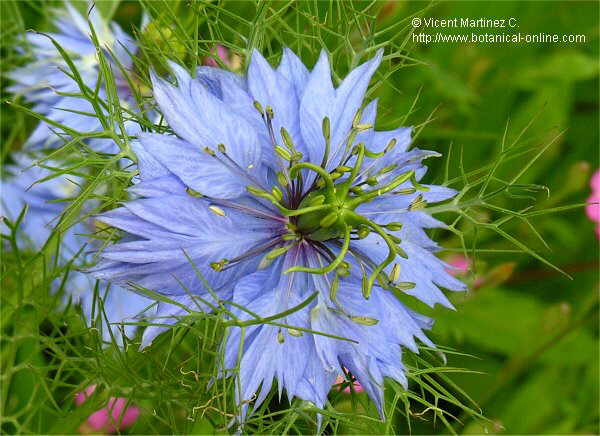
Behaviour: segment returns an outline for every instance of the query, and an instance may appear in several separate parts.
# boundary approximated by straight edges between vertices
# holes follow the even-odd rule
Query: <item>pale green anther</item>
[[[298,236],[294,233],[287,233],[282,236],[282,239],[285,241],[293,241],[298,239]]]
[[[409,211],[420,210],[425,208],[427,203],[426,202],[423,198],[422,194],[419,194],[410,204],[408,208]]]
[[[396,222],[392,222],[387,224],[386,224],[382,227],[384,227],[391,231],[398,231],[402,229],[402,223]]]
[[[392,171],[397,168],[398,165],[397,164],[393,164],[383,168],[380,172],[381,174],[385,174]]]
[[[212,156],[215,156],[216,154],[213,150],[208,147],[204,147],[203,151],[208,154]]]
[[[338,213],[334,211],[325,216],[319,223],[321,228],[327,228],[334,224],[337,221],[338,217]]]
[[[217,148],[220,153],[226,153],[226,148],[224,144],[218,144]]]
[[[415,188],[404,188],[393,192],[394,195],[408,195],[413,194],[417,191],[416,190]]]
[[[267,105],[265,109],[265,110],[267,117],[267,118],[272,120],[274,117],[274,112],[271,106],[269,105]]]
[[[359,239],[363,239],[367,237],[370,233],[371,231],[368,227],[364,226],[361,226],[357,231],[357,236]]]
[[[283,344],[285,342],[285,338],[281,330],[279,330],[277,336],[277,340],[279,344]]]
[[[287,179],[283,173],[281,172],[277,172],[277,180],[279,184],[279,185],[284,187],[288,185],[288,183]]]
[[[341,266],[336,269],[336,274],[341,277],[348,277],[350,274],[349,268],[348,268]]]
[[[369,287],[369,283],[366,274],[363,274],[361,280],[361,288],[362,294],[365,299],[369,299],[371,290]]]
[[[364,131],[372,128],[374,126],[371,124],[358,124],[354,126],[355,129],[360,132],[360,131]]]
[[[358,132],[356,129],[353,129],[350,133],[349,137],[348,138],[347,144],[346,145],[348,151],[350,147],[354,142],[357,136]]]
[[[412,282],[397,282],[393,284],[393,286],[394,288],[400,290],[408,290],[412,289],[416,287],[416,283]]]
[[[282,147],[278,145],[276,146],[275,147],[275,152],[283,159],[287,161],[291,161],[292,159],[292,157],[289,151]]]
[[[259,102],[255,100],[254,103],[253,101],[254,106],[258,112],[262,115],[264,115],[264,112],[262,106]]]
[[[395,248],[395,253],[399,256],[405,259],[408,259],[408,256],[406,252],[402,249],[400,245],[396,245]],[[400,242],[396,243],[399,244]]]
[[[223,259],[218,262],[212,262],[211,261],[210,266],[214,271],[218,272],[220,272],[222,271],[224,266],[230,262],[226,259]]]
[[[203,197],[203,195],[189,187],[185,187],[187,188],[185,190],[187,194],[193,197],[199,198]]]
[[[367,177],[366,183],[370,186],[374,186],[378,184],[378,181],[376,177],[369,177],[368,179]]]
[[[373,326],[377,324],[378,324],[379,320],[370,317],[364,316],[350,316],[350,319],[354,322],[362,325],[369,326]]]
[[[338,289],[339,289],[339,276],[336,274],[332,282],[330,290],[330,297],[331,301],[336,301]]]
[[[266,256],[264,256],[259,263],[257,267],[258,270],[262,270],[270,266],[273,262],[273,260],[267,259]]]
[[[364,191],[361,187],[357,186],[355,186],[350,188],[350,192],[351,192],[356,195],[360,195],[364,193]]]
[[[401,239],[396,236],[392,234],[388,234],[389,237],[394,243],[399,244],[401,243]]]
[[[353,168],[352,167],[344,166],[337,166],[339,167],[335,168],[335,171],[342,173],[351,172]]]
[[[213,213],[219,216],[224,217],[226,216],[225,212],[221,208],[217,206],[212,205],[208,207]]]
[[[398,280],[400,276],[400,265],[397,263],[395,263],[391,271],[390,276],[390,280],[393,282],[399,281]]]
[[[247,185],[249,186],[246,186],[246,190],[252,194],[258,196],[266,196],[264,195],[271,196],[267,192],[259,188],[257,188],[251,185]]]
[[[322,127],[322,133],[324,138],[328,141],[330,140],[330,121],[328,117],[324,117],[326,118],[323,118]]]
[[[293,245],[288,245],[286,246],[277,248],[270,251],[265,257],[268,260],[273,260],[280,256],[284,254],[291,249]]]
[[[311,206],[315,206],[322,205],[325,201],[325,196],[323,195],[317,195],[311,200],[309,205]]]
[[[295,151],[295,148],[292,140],[291,137],[288,132],[284,127],[281,127],[280,131],[284,144],[289,150],[294,151]]]
[[[304,155],[300,152],[294,152],[292,155],[291,160],[296,162],[302,160],[303,156]]]
[[[356,113],[353,119],[352,123],[352,127],[355,128],[356,128],[356,126],[360,124],[360,121],[362,117],[362,110],[359,109]]]
[[[344,175],[336,171],[333,171],[330,175],[330,176],[332,180],[336,180]]]
[[[279,202],[281,202],[283,199],[283,194],[281,190],[278,187],[274,186],[271,191],[273,195],[274,198]]]
[[[277,201],[272,194],[267,192],[263,190],[250,185],[249,184],[246,188],[248,192],[255,196],[266,199],[274,203],[277,203]]]
[[[300,337],[303,336],[303,332],[295,329],[289,328],[288,329],[288,333],[292,336],[296,337]]]
[[[384,153],[388,153],[389,152],[396,146],[397,142],[397,141],[394,137],[387,145],[384,150]]]

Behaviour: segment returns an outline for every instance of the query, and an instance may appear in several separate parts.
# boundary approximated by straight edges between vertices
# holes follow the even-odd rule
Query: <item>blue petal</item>
[[[218,198],[233,198],[238,197],[246,192],[246,186],[254,183],[223,157],[214,157],[206,153],[202,149],[183,140],[171,136],[145,133],[138,136],[139,141],[145,152],[165,167],[185,185],[202,194]],[[250,149],[248,153],[241,153],[235,162],[249,174],[257,174],[256,170],[247,167],[257,165],[256,157]]]
[[[216,151],[219,144],[224,144],[230,157],[246,172],[249,167],[256,169],[259,165],[261,157],[261,151],[257,135],[245,119],[230,112],[227,106],[200,83],[191,79],[188,73],[182,68],[171,63],[171,67],[178,81],[177,88],[152,74],[155,98],[162,112],[172,129],[181,137],[200,151],[207,147]]]
[[[325,148],[325,141],[322,131],[323,120],[326,116],[330,118],[330,124],[334,121],[331,115],[331,110],[334,106],[336,93],[331,80],[331,72],[327,53],[323,50],[314,68],[311,72],[300,103],[299,114],[302,136],[308,152],[308,160],[319,165],[322,160]]]

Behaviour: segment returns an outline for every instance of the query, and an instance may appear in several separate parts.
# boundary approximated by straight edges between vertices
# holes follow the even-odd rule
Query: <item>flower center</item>
[[[320,165],[302,161],[302,154],[297,151],[289,134],[285,128],[280,128],[283,146],[276,143],[272,125],[273,111],[268,105],[264,111],[259,102],[254,105],[264,119],[282,170],[276,173],[278,184],[269,190],[258,183],[246,187],[252,196],[268,200],[277,208],[286,221],[288,233],[278,236],[274,242],[267,244],[271,249],[264,257],[259,267],[265,267],[293,247],[302,244],[308,244],[324,257],[327,264],[319,268],[298,265],[287,269],[284,273],[301,272],[316,274],[336,273],[331,293],[335,293],[338,276],[348,276],[350,265],[344,258],[350,253],[361,268],[363,296],[368,299],[376,280],[381,287],[392,290],[401,290],[413,288],[415,283],[399,282],[399,264],[395,264],[388,275],[385,270],[398,256],[407,257],[400,245],[401,239],[393,233],[401,229],[401,224],[397,222],[378,224],[355,211],[359,206],[388,194],[411,194],[429,189],[417,182],[414,170],[409,170],[394,176],[392,172],[398,168],[396,164],[381,169],[365,178],[376,161],[391,152],[397,142],[393,138],[381,153],[370,152],[362,142],[354,145],[359,132],[373,128],[371,125],[360,124],[361,112],[357,113],[345,142],[342,155],[335,169],[330,170],[330,133],[329,118],[324,118],[322,127],[325,144],[324,156]],[[351,249],[349,241],[365,238],[372,233],[378,235],[387,244],[388,256],[377,265],[367,257]],[[229,260],[224,260],[210,264],[217,271],[228,267]],[[411,206],[423,206],[424,202],[419,194]],[[218,152],[226,157],[226,147],[220,144]],[[411,188],[395,189],[408,182],[412,184]],[[236,168],[247,176],[248,180],[254,180],[240,168]],[[364,167],[365,158],[371,159],[370,163]],[[217,157],[216,151],[208,150],[210,154]],[[334,253],[335,246],[339,248],[338,254]],[[223,161],[227,166],[232,163]]]

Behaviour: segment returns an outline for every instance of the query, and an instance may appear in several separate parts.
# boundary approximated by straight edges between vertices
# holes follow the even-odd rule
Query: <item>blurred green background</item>
[[[405,58],[394,59],[402,68],[390,68],[390,74],[378,76],[373,96],[380,98],[379,128],[392,128],[409,112],[408,123],[417,125],[433,117],[417,138],[416,145],[448,154],[451,143],[450,175],[459,175],[460,160],[468,171],[492,162],[499,154],[505,128],[507,141],[543,146],[562,133],[524,175],[520,182],[548,186],[551,196],[536,195],[538,209],[583,203],[590,194],[589,179],[599,166],[599,2],[516,2],[450,1],[438,3],[414,2],[345,2],[344,8],[332,2],[164,2],[102,1],[96,5],[129,30],[138,25],[143,5],[161,25],[172,30],[177,49],[171,54],[190,65],[200,63],[217,40],[245,59],[244,38],[276,59],[283,43],[294,48],[309,65],[316,59],[315,46],[325,45],[332,54],[337,75],[342,77],[351,63],[347,55],[351,48],[385,42]],[[448,355],[448,366],[467,368],[482,374],[451,374],[451,378],[478,404],[491,423],[477,422],[446,403],[440,405],[461,420],[453,425],[457,433],[562,434],[599,432],[599,399],[598,238],[582,207],[539,217],[531,221],[550,248],[545,246],[526,223],[510,222],[511,234],[570,275],[571,280],[527,255],[512,252],[513,246],[493,232],[477,231],[468,225],[462,227],[468,248],[476,242],[477,252],[468,252],[473,268],[463,276],[472,289],[465,295],[452,295],[457,311],[436,310],[432,340],[466,355]],[[3,311],[3,430],[7,432],[67,432],[86,416],[80,409],[75,417],[66,399],[82,381],[76,370],[63,375],[59,367],[40,372],[49,358],[46,344],[30,338],[56,335],[55,330],[77,322],[73,307],[57,316],[34,302]],[[49,30],[47,9],[60,2],[4,1],[2,5],[3,72],[19,61],[13,47],[25,29]],[[431,34],[510,33],[585,34],[585,43],[418,43],[411,32]],[[411,17],[428,18],[517,18],[518,29],[413,29]],[[2,105],[2,156],[19,149],[35,121]],[[145,425],[152,419],[142,420],[131,432],[210,432],[213,427],[193,427],[169,408],[172,421],[162,417],[159,424]],[[447,429],[429,413],[416,406],[411,429],[414,434],[448,433]],[[35,391],[34,399],[57,402],[34,419],[20,411],[28,400],[19,397]],[[438,235],[443,246],[452,248],[439,254],[450,261],[459,255],[460,241],[446,233]],[[3,302],[10,300],[10,268],[3,267]],[[431,179],[441,181],[444,161],[429,162]],[[403,417],[396,417],[395,433],[409,432]],[[72,327],[69,333],[85,344],[85,329]],[[361,433],[365,428],[345,424],[338,432]],[[150,385],[159,386],[160,374],[144,373]],[[150,411],[170,402],[163,398],[145,405]],[[187,360],[194,347],[182,346],[178,355]],[[159,353],[149,357],[145,369],[162,361]],[[366,427],[374,433],[384,432],[383,426]],[[523,167],[527,159],[513,161],[514,167]],[[185,391],[192,399],[200,388]],[[106,379],[115,374],[96,370]],[[201,41],[194,46],[195,29]],[[47,424],[59,416],[58,424]]]

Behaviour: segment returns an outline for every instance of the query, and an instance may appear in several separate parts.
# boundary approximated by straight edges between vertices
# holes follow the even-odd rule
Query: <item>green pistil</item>
[[[255,186],[247,186],[248,192],[254,196],[268,200],[287,218],[287,231],[276,244],[282,244],[265,255],[260,263],[261,267],[265,267],[299,243],[311,244],[331,262],[317,269],[298,265],[287,269],[285,273],[301,272],[324,275],[335,271],[329,298],[335,303],[340,278],[349,275],[350,264],[344,260],[347,254],[358,256],[350,248],[350,241],[366,238],[373,232],[384,240],[388,249],[387,257],[378,265],[367,258],[357,261],[362,273],[362,291],[364,298],[369,299],[376,280],[383,289],[398,291],[412,289],[416,284],[409,282],[398,282],[400,275],[400,265],[396,262],[388,275],[383,271],[399,257],[408,257],[400,246],[402,240],[392,233],[401,230],[402,225],[399,221],[379,225],[356,212],[357,207],[385,194],[398,195],[408,195],[420,191],[429,191],[428,187],[419,184],[414,169],[397,176],[388,184],[379,185],[383,176],[397,169],[397,164],[391,164],[366,178],[373,163],[363,169],[365,158],[374,159],[382,158],[396,146],[396,140],[392,139],[381,153],[370,152],[362,142],[352,147],[359,132],[370,129],[372,125],[360,124],[361,114],[357,113],[352,124],[352,128],[345,140],[345,150],[336,167],[332,170],[331,155],[330,120],[323,118],[322,131],[326,143],[321,166],[308,162],[301,162],[302,154],[298,152],[288,131],[282,127],[280,132],[283,145],[276,144],[272,128],[273,110],[268,105],[264,110],[259,103],[254,103],[268,127],[275,152],[286,163],[277,175],[278,184],[269,191]],[[304,194],[303,169],[316,173],[316,178],[308,193]],[[344,239],[337,256],[322,242]],[[423,196],[419,195],[407,208],[412,211],[426,206]],[[363,317],[353,317],[354,321],[367,325],[372,325],[378,321]],[[226,268],[227,259],[210,264],[217,272]],[[393,191],[406,182],[410,182],[411,186]],[[353,165],[349,164],[353,156],[357,156]],[[218,151],[227,157],[222,146]]]
[[[301,162],[296,164],[290,168],[290,174],[293,178],[297,175],[300,169],[305,168],[313,171],[317,173],[321,177],[325,184],[326,192],[332,195],[335,193],[335,189],[333,180],[330,173],[329,173],[323,168],[314,164],[307,162]]]
[[[351,229],[348,225],[345,230],[344,242],[339,254],[330,264],[324,267],[320,268],[312,268],[300,266],[295,266],[286,270],[285,273],[298,272],[305,272],[315,274],[326,274],[332,271],[338,267],[343,261],[348,251],[350,243],[350,235]]]
[[[365,154],[365,147],[364,143],[359,143],[356,148],[357,152],[357,158],[355,166],[351,170],[350,174],[347,180],[343,183],[340,186],[338,197],[341,198],[346,198],[350,189],[356,178],[362,166]]]

